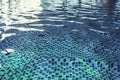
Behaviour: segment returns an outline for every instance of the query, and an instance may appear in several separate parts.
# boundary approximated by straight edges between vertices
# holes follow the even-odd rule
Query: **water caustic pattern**
[[[0,0],[0,58],[0,80],[120,80],[120,22],[120,4],[119,0]]]

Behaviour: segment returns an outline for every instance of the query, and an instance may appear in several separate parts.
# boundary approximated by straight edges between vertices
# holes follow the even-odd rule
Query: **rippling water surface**
[[[0,79],[3,80],[119,80],[120,78],[120,0],[0,0]]]

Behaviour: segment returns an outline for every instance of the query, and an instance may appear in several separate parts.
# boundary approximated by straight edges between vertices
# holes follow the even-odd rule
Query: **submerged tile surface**
[[[120,23],[120,14],[118,14],[120,9],[120,2],[118,1],[115,2],[113,1],[111,6],[108,6],[109,2],[106,4],[103,2],[92,0],[73,0],[73,2],[69,0],[55,0],[57,1],[51,0],[48,1],[44,0],[36,0],[32,1],[32,0],[24,2],[23,0],[19,1],[14,0],[9,2],[7,0],[1,2],[2,6],[0,12],[1,10],[0,20],[1,18],[0,27],[0,80],[119,80],[120,78],[120,29],[119,31]],[[33,4],[34,2],[35,6],[29,6]],[[9,9],[8,4],[10,7]]]

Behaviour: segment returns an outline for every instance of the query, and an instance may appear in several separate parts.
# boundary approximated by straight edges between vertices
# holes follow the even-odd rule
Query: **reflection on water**
[[[0,79],[9,80],[9,79],[14,80],[14,79],[19,80],[77,80],[119,80],[119,74],[120,70],[119,68],[120,64],[118,64],[120,60],[120,29],[119,31],[120,25],[120,0],[0,0]]]
[[[1,4],[1,23],[5,23],[6,25],[15,24],[27,23],[37,21],[43,20],[43,18],[52,20],[54,19],[50,19],[55,16],[56,18],[62,20],[61,18],[65,17],[64,18],[69,20],[69,18],[76,18],[72,20],[79,19],[76,21],[82,20],[80,19],[85,19],[96,20],[96,18],[99,22],[99,18],[105,15],[107,17],[105,14],[110,14],[114,12],[119,12],[116,10],[119,10],[119,5],[117,8],[116,4],[117,0],[109,0],[103,1],[91,0],[93,1],[87,0],[72,0],[74,1],[66,0],[56,0],[58,1],[50,0],[49,1],[43,0],[37,0],[33,1],[33,0],[28,1],[18,0],[5,0],[0,2]],[[114,14],[117,16],[120,16],[116,14]],[[42,16],[37,16],[37,15],[41,15]],[[103,11],[101,10],[105,10],[105,12]],[[101,20],[104,21],[104,20],[105,19]],[[98,8],[101,7],[103,8]],[[117,17],[112,17],[115,18]]]
[[[6,49],[5,51],[1,51],[1,53],[6,55],[6,54],[14,52],[16,50],[10,49]]]
[[[31,0],[27,1],[21,0],[5,0],[0,2],[1,4],[1,9],[0,7],[1,11],[1,15],[2,19],[1,18],[1,23],[6,23],[4,24],[9,25],[15,23],[17,24],[30,22],[37,21],[38,20],[36,16],[34,16],[34,12],[37,13],[41,13],[42,9],[42,7],[38,6],[42,3],[41,2],[40,0],[34,0],[36,1]]]

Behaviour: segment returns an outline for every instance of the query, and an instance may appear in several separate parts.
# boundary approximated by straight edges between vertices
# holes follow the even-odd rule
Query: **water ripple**
[[[22,1],[17,0],[19,1],[10,1],[12,2],[6,1],[2,1],[1,4],[2,6],[0,7],[1,11],[1,23],[5,23],[7,25],[19,24],[30,23],[38,21],[41,22],[39,23],[41,24],[37,23],[37,27],[39,24],[39,26],[48,25],[49,22],[51,22],[51,25],[57,26],[57,24],[53,24],[53,22],[61,22],[63,23],[59,25],[66,25],[66,23],[70,23],[81,24],[85,25],[88,24],[88,26],[89,26],[90,20],[95,22],[93,25],[91,25],[90,24],[91,28],[95,28],[91,26],[95,26],[94,24],[98,25],[102,25],[98,28],[103,28],[102,26],[107,26],[107,25],[103,25],[114,21],[114,22],[119,23],[119,6],[120,2],[116,2],[118,3],[116,5],[114,1],[113,3],[115,4],[112,4],[109,2],[104,2],[92,0],[91,1],[87,0],[82,0],[84,1],[78,0],[71,1],[63,0],[59,0],[55,1],[51,0],[50,1],[36,0],[33,2],[32,0],[30,1],[26,1],[20,0]],[[42,21],[49,21],[42,24],[41,23]],[[119,26],[116,26],[115,29],[120,29],[119,28]],[[109,28],[113,29],[115,28],[113,28],[108,25],[109,27]],[[112,22],[111,26],[114,25]],[[34,2],[34,5],[29,5],[32,4],[33,4]],[[107,28],[103,27],[106,29],[108,29]],[[35,23],[34,27],[36,25]],[[23,4],[25,3],[26,5]],[[107,6],[110,5],[112,6]],[[96,28],[98,29],[97,26]]]

